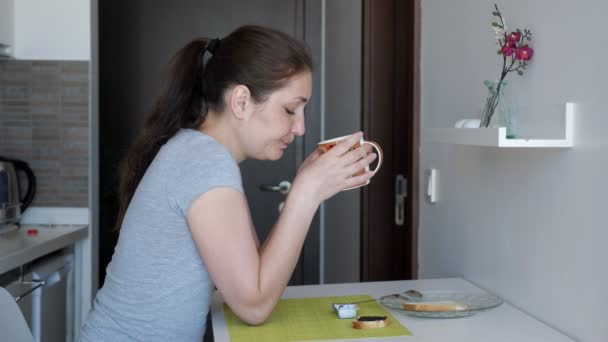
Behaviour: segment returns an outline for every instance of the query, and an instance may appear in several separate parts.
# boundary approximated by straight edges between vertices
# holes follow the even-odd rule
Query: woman
[[[303,44],[281,32],[257,26],[244,26],[222,39],[196,39],[179,51],[172,61],[168,83],[129,154],[123,167],[120,192],[120,210],[117,226],[122,230],[103,285],[81,332],[81,341],[112,341],[131,340],[154,341],[201,341],[214,284],[226,302],[239,318],[252,325],[262,324],[279,300],[295,266],[311,221],[320,203],[342,190],[371,178],[372,173],[350,177],[375,159],[368,148],[350,149],[362,136],[358,133],[326,153],[314,152],[302,164],[294,180],[281,214],[264,244],[260,246],[250,216],[237,164],[245,159],[278,160],[295,137],[304,134],[304,108],[311,95],[312,58]]]

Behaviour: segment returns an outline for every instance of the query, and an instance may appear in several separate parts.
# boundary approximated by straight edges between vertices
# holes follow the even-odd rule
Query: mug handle
[[[373,141],[364,141],[363,144],[369,144],[375,149],[376,149],[378,157],[378,163],[375,169],[373,170],[374,174],[379,170],[382,164],[383,158],[383,152],[379,144]]]

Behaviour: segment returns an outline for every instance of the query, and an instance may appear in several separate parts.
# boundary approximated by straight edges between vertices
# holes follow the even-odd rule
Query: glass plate
[[[429,318],[452,318],[469,316],[475,313],[489,310],[502,304],[503,302],[502,298],[493,295],[482,293],[469,293],[447,292],[434,291],[430,292],[422,292],[423,296],[420,300],[402,296],[392,296],[386,297],[380,300],[381,304],[391,309],[399,311],[407,314],[413,316]],[[466,305],[469,308],[465,310],[437,311],[422,311],[404,310],[402,304],[406,303],[427,302],[435,302],[437,301],[452,301],[461,303]]]

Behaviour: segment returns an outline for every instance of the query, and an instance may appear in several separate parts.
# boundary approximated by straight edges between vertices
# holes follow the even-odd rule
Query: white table
[[[435,341],[466,342],[569,342],[573,340],[505,302],[500,306],[489,311],[462,318],[450,319],[434,319],[411,317],[399,312],[392,311],[393,316],[406,326],[415,336],[407,336],[367,339],[339,340],[356,342],[367,341],[392,341],[431,342]],[[326,296],[367,294],[375,298],[386,294],[402,292],[406,290],[413,289],[420,291],[439,291],[446,290],[468,292],[478,292],[483,291],[466,280],[456,278],[438,279],[342,284],[302,286],[288,287],[282,298],[297,298]],[[223,311],[223,302],[217,290],[214,295],[211,312],[212,316],[214,338],[216,342],[222,342],[230,340],[228,331]]]

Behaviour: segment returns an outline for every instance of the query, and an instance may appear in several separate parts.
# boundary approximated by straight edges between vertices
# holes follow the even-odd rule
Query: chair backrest
[[[33,342],[34,340],[27,324],[13,296],[4,288],[0,287],[0,329],[2,341],[25,342]]]

